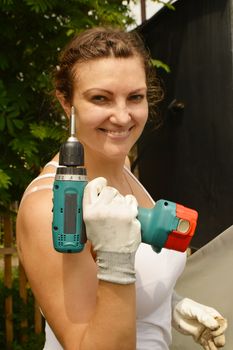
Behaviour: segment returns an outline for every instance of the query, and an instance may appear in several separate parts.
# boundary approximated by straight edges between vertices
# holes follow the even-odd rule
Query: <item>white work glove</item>
[[[85,188],[83,199],[83,216],[86,227],[87,238],[91,241],[93,248],[97,255],[98,275],[99,279],[115,283],[124,284],[134,283],[136,279],[134,265],[136,251],[141,241],[141,228],[140,223],[137,219],[138,209],[138,205],[135,197],[131,195],[122,196],[115,188],[107,186],[107,182],[105,178],[99,177],[89,182]]]
[[[187,335],[193,336],[194,340],[202,346],[206,350],[216,350],[221,347],[225,346],[225,337],[224,333],[227,327],[227,320],[217,311],[213,308],[203,305],[192,300],[187,298],[180,298],[176,293],[173,297],[173,305],[172,324],[175,329],[181,333]]]

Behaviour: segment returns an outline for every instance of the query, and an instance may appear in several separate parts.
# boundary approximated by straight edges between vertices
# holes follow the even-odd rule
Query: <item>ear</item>
[[[56,96],[61,105],[67,116],[68,117],[70,117],[71,107],[70,103],[69,103],[65,100],[64,96],[60,91],[56,90]]]

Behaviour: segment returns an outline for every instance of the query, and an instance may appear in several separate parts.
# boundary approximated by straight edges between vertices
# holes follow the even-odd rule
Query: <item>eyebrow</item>
[[[97,88],[91,88],[83,92],[83,94],[86,94],[92,92],[101,92],[111,94],[113,94],[113,92],[109,90],[101,88],[95,87]],[[146,86],[144,87],[138,88],[130,92],[130,94],[133,94],[141,92],[147,91],[147,87]]]

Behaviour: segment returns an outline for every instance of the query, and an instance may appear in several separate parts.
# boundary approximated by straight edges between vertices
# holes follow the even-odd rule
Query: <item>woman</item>
[[[137,219],[137,206],[150,208],[155,204],[150,196],[125,166],[126,156],[141,134],[148,117],[148,105],[156,105],[160,95],[160,89],[153,77],[149,56],[139,38],[134,34],[110,29],[96,28],[87,31],[74,38],[62,53],[55,78],[56,94],[69,119],[72,106],[76,114],[77,136],[84,146],[86,167],[89,181],[84,193],[83,209],[88,241],[83,252],[76,254],[60,254],[53,249],[51,228],[52,214],[52,187],[58,161],[58,155],[45,167],[41,174],[27,189],[20,207],[17,222],[17,234],[19,255],[27,274],[31,286],[47,322],[47,336],[45,349],[111,350],[116,349],[168,349],[171,339],[171,306],[174,286],[185,265],[186,254],[163,249],[160,254],[155,254],[149,245],[141,244],[140,225]],[[215,338],[223,335],[224,329],[215,317],[223,318],[215,310],[207,311],[199,303],[194,306],[193,301],[173,299],[176,314],[177,328],[186,319],[187,309],[192,320],[191,330],[188,319],[182,331],[192,335],[205,346],[214,345]],[[204,345],[201,335],[206,327],[211,331]]]

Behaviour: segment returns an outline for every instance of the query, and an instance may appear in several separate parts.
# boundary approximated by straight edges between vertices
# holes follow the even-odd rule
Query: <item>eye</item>
[[[91,97],[91,101],[95,102],[96,103],[103,103],[108,101],[107,97],[102,95],[95,95]]]
[[[134,102],[139,102],[143,100],[145,96],[144,94],[134,94],[129,96],[129,100],[133,101]]]

